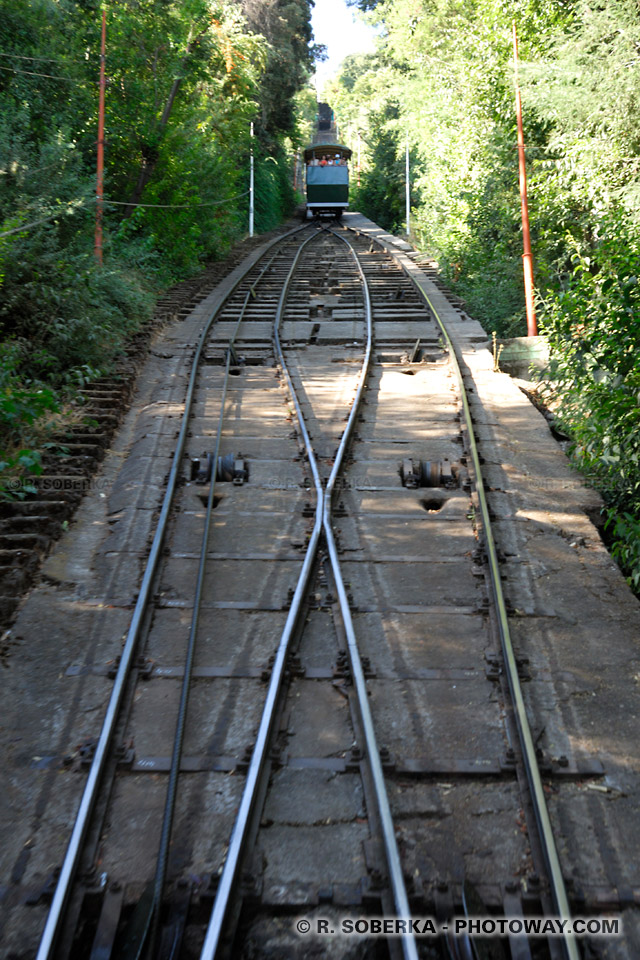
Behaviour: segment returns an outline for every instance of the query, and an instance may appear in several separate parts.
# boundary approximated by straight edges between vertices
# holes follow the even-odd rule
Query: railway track
[[[571,916],[570,906],[545,797],[545,781],[598,778],[601,770],[566,758],[541,768],[521,689],[523,666],[514,654],[472,411],[462,367],[434,306],[412,282],[412,267],[355,232],[306,226],[274,242],[208,320],[194,359],[185,409],[158,524],[119,661],[85,668],[114,683],[102,729],[66,766],[87,770],[87,781],[37,953],[37,958],[303,956],[307,947],[292,925],[296,916],[430,916],[445,922],[455,914]],[[515,938],[476,943],[467,936],[420,940],[410,935],[368,943],[366,956],[580,957],[571,935],[539,942]]]

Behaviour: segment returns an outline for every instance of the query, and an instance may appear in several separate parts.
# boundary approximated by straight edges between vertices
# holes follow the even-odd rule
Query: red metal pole
[[[106,37],[106,11],[103,11],[102,18],[101,52],[100,61],[99,109],[97,151],[96,217],[95,236],[95,256],[98,263],[102,266],[102,228],[104,181],[103,173],[104,159],[104,120],[105,98],[105,59]]]
[[[513,31],[514,60],[518,140],[519,176],[523,237],[523,264],[527,325],[527,336],[537,336],[537,324],[534,305],[534,293],[533,262],[531,246],[527,194],[527,185],[521,99],[518,74],[518,50],[516,24],[514,19]]]

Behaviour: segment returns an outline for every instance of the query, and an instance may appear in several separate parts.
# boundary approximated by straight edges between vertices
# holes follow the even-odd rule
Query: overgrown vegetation
[[[598,240],[587,253],[576,249],[573,255],[572,280],[558,296],[549,302],[545,318],[545,328],[554,347],[550,375],[561,397],[560,416],[573,440],[573,455],[586,476],[600,489],[608,506],[607,527],[613,541],[612,552],[628,575],[636,590],[640,590],[640,354],[638,267],[640,262],[640,241],[616,218],[601,223]]]
[[[74,388],[108,369],[121,352],[125,338],[149,316],[158,290],[197,271],[204,260],[220,258],[247,232],[249,156],[254,149],[257,198],[255,224],[257,233],[275,227],[293,206],[289,164],[297,135],[296,96],[306,82],[317,50],[311,45],[310,0],[115,0],[107,4],[104,267],[97,267],[93,254],[98,88],[102,2],[93,0],[0,0],[0,375],[2,394],[0,421],[0,495],[13,489],[15,475],[39,471],[40,424]],[[250,122],[255,120],[255,138],[250,137]]]
[[[517,172],[512,51],[512,19],[518,26],[532,237],[538,292],[538,323],[550,341],[556,398],[564,428],[574,437],[574,459],[604,495],[614,552],[636,589],[640,588],[640,341],[637,286],[640,270],[640,76],[637,69],[640,32],[637,3],[630,0],[353,0],[383,31],[376,54],[348,58],[340,75],[324,95],[337,111],[347,140],[353,145],[359,133],[365,152],[357,206],[390,230],[404,232],[404,151],[408,138],[412,171],[412,231],[418,244],[438,257],[443,272],[487,330],[505,336],[526,334],[521,263],[522,243]]]

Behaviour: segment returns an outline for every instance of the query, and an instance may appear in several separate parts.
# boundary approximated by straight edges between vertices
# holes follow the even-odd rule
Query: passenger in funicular
[[[339,154],[335,154],[334,156],[324,154],[320,160],[316,155],[309,161],[309,166],[347,166],[347,159]]]

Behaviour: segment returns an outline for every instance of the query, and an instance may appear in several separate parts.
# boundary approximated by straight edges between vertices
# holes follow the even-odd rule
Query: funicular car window
[[[325,166],[307,166],[307,184],[312,186],[324,184],[348,184],[349,180],[348,169],[347,165],[329,165]]]

